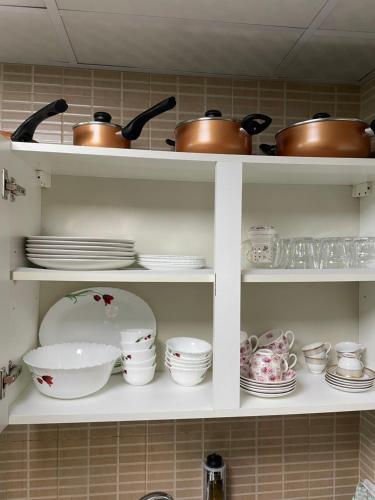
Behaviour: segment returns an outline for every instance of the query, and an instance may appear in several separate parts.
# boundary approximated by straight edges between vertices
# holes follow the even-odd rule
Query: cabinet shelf
[[[54,144],[11,143],[10,147],[13,153],[36,170],[43,170],[54,175],[63,175],[122,178],[214,182],[216,162],[240,163],[244,164],[243,179],[245,183],[288,184],[317,184],[352,185],[375,180],[375,158],[327,158],[277,157],[258,155],[222,155],[216,154],[182,153],[167,151],[136,150],[115,148],[99,148]]]
[[[214,282],[215,277],[213,269],[205,269],[178,271],[156,271],[139,269],[99,271],[55,270],[22,267],[15,269],[12,273],[12,279],[16,281],[63,281],[86,282],[128,282],[151,283],[210,283]]]
[[[375,269],[325,269],[321,270],[315,269],[308,270],[300,269],[252,269],[254,270],[242,272],[242,281],[245,283],[295,283],[304,282],[308,283],[319,282],[358,282],[375,281]]]
[[[120,375],[112,376],[107,386],[97,393],[87,397],[75,400],[60,400],[46,397],[38,392],[33,385],[29,385],[10,408],[9,423],[14,424],[64,423],[85,422],[126,421],[193,418],[209,418],[251,416],[262,416],[368,410],[375,410],[375,390],[362,393],[347,393],[338,391],[328,386],[324,379],[324,375],[313,375],[303,370],[299,370],[297,376],[297,388],[295,393],[286,397],[274,399],[264,399],[251,396],[241,391],[241,407],[237,409],[213,409],[212,398],[212,384],[209,378],[199,386],[187,388],[176,385],[166,372],[157,373],[154,381],[148,385],[140,387],[132,386],[125,383]]]

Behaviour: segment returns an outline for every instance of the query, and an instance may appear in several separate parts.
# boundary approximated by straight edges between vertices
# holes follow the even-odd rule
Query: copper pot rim
[[[122,127],[120,125],[112,123],[96,121],[89,121],[85,122],[81,122],[74,125],[71,127],[74,129],[81,126],[89,125],[93,125],[108,126],[113,127],[118,129],[122,129]]]
[[[203,121],[224,121],[228,122],[241,124],[241,120],[239,120],[231,118],[222,117],[218,117],[214,116],[216,117],[205,117],[195,118],[187,120],[180,122],[176,125],[176,129],[182,126],[193,123]]]
[[[360,119],[354,118],[342,118],[327,117],[323,118],[319,118],[311,119],[299,122],[297,122],[277,131],[275,135],[275,137],[281,133],[289,129],[303,125],[308,124],[323,122],[327,122],[331,121],[336,122],[347,122],[362,123],[365,127],[369,127],[367,123]]]

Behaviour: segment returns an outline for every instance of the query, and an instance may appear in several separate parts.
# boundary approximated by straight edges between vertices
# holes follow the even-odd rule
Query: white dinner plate
[[[81,255],[104,256],[135,256],[134,251],[124,250],[125,251],[119,250],[106,250],[102,251],[92,250],[78,250],[72,249],[74,250],[56,249],[40,249],[33,247],[26,246],[27,253],[32,253],[54,255]]]
[[[65,241],[52,241],[32,240],[28,240],[25,242],[26,246],[36,246],[46,248],[56,247],[61,248],[67,248],[65,249],[75,248],[76,246],[83,247],[83,249],[90,249],[93,247],[102,247],[105,249],[122,249],[129,250],[134,249],[134,244],[108,243],[99,242]]]
[[[61,270],[109,270],[122,269],[131,265],[136,261],[134,260],[121,260],[103,259],[99,260],[91,259],[59,259],[37,258],[27,256],[28,260],[36,265],[50,269]]]
[[[115,260],[128,261],[130,260],[135,261],[135,257],[129,256],[125,257],[117,256],[98,256],[76,255],[50,255],[31,253],[27,253],[26,256],[28,258],[37,258],[53,260],[59,259],[68,260],[100,260]]]
[[[39,337],[41,346],[67,342],[89,342],[110,344],[120,348],[120,333],[126,329],[136,328],[156,330],[156,321],[153,312],[148,304],[142,299],[133,293],[116,288],[102,287],[93,287],[70,293],[54,304],[45,315],[40,326]]]
[[[59,242],[64,241],[71,242],[75,241],[90,242],[109,243],[115,243],[120,244],[118,243],[134,244],[136,241],[129,239],[113,239],[93,237],[83,237],[75,236],[77,237],[59,236],[30,236],[26,239],[30,241],[32,240],[35,241],[35,240],[46,241],[57,241]]]
[[[277,398],[286,396],[292,394],[295,390],[296,389],[295,386],[292,390],[282,393],[270,394],[272,393],[263,393],[250,390],[243,388],[241,389],[248,394],[258,397],[265,398]]]
[[[345,392],[354,393],[366,392],[372,389],[372,386],[371,386],[367,388],[349,388],[333,384],[327,381],[327,384],[334,389]]]
[[[180,266],[170,265],[144,264],[139,263],[147,269],[152,270],[159,271],[163,271],[170,270],[168,271],[180,270],[178,271],[185,270],[189,270],[200,269],[204,266],[200,265],[188,266],[189,265]]]
[[[160,255],[154,254],[156,255],[146,254],[140,254],[140,258],[146,260],[166,260],[170,261],[175,260],[205,260],[205,258],[201,256],[178,255]]]
[[[56,244],[50,245],[46,244],[42,244],[26,243],[26,249],[47,250],[72,250],[95,251],[127,251],[131,252],[134,251],[134,245],[97,245],[75,244],[71,245],[67,244]]]

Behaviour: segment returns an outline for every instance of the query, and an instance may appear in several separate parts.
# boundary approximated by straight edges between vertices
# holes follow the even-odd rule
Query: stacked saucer
[[[375,378],[375,372],[368,368],[363,368],[363,375],[358,378],[351,378],[343,376],[337,374],[337,365],[332,365],[327,368],[325,378],[326,382],[333,388],[340,391],[356,393],[359,392],[364,392],[370,390],[373,386]]]
[[[246,393],[263,398],[275,398],[287,396],[295,391],[296,385],[296,372],[290,368],[288,371],[284,373],[282,381],[268,382],[262,382],[242,376],[240,378],[240,386]]]
[[[138,261],[141,266],[151,270],[186,270],[199,269],[205,267],[206,263],[204,258],[199,256],[191,256],[183,255],[185,256],[175,255],[157,255],[143,254],[138,256]]]
[[[134,241],[126,239],[111,239],[92,237],[40,236],[31,236],[26,239],[26,256],[29,261],[39,266],[51,269],[70,270],[102,270],[121,269],[132,265],[135,261],[135,256]]]

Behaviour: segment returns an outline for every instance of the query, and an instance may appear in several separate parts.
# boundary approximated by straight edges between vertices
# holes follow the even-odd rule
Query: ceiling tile
[[[0,60],[9,61],[31,63],[41,63],[46,64],[54,62],[67,62],[62,48],[53,27],[46,9],[14,9],[10,8],[0,12]]]
[[[326,0],[187,0],[105,0],[57,0],[59,8],[69,10],[144,15],[157,17],[180,18],[232,22],[240,22],[252,24],[299,27],[307,27],[324,4]]]
[[[269,75],[300,35],[301,30],[273,29],[251,29],[246,25],[237,25],[229,23],[197,23],[193,21],[108,14],[72,12],[63,11],[63,19],[79,63],[147,69],[159,72],[168,71],[231,75]]]
[[[346,35],[329,32],[319,31],[313,35],[310,39],[302,45],[283,73],[277,76],[286,77],[292,79],[324,81],[349,82],[357,82],[375,67],[375,60],[373,55],[375,48],[375,37],[364,36],[360,37],[356,34],[353,38],[349,33]]]
[[[45,5],[43,0],[0,0],[0,6],[6,6],[27,7],[38,7],[45,8]]]
[[[375,0],[340,0],[337,5],[321,26],[321,28],[337,30],[359,31],[364,32],[375,32]]]

